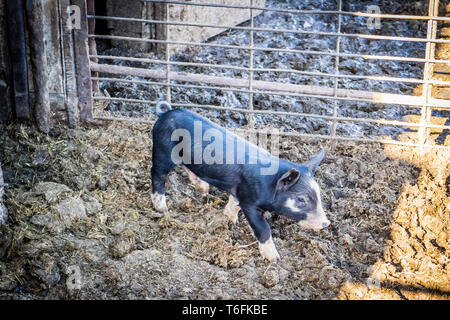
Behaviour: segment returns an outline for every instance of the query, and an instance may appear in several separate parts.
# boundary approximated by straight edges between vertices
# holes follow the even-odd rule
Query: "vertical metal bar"
[[[253,27],[254,29],[253,11],[252,6],[253,8],[253,0],[250,0],[250,25],[251,29],[250,33],[249,42],[250,47],[249,54],[249,90],[252,91],[253,89],[253,77],[254,73],[253,69],[254,65],[254,49],[253,51],[254,43],[254,34]],[[253,112],[254,106],[253,99],[254,97],[253,92],[249,92],[249,110]],[[253,113],[249,112],[249,117],[248,128],[253,130],[254,126],[254,122]]]
[[[166,94],[166,99],[170,104],[171,102],[171,88],[170,84],[171,82],[170,75],[171,67],[169,61],[170,63],[170,43],[169,45],[170,37],[170,27],[168,23],[166,25],[166,40],[168,41],[166,45],[166,49],[165,51],[167,66],[166,64],[167,72],[166,77],[167,81]],[[170,22],[170,18],[169,3],[166,3],[166,22]]]
[[[1,165],[1,160],[0,162],[0,226],[4,224],[8,221],[8,210],[4,204],[3,204],[5,192],[5,187],[2,170]]]
[[[336,41],[336,52],[337,54],[335,58],[335,75],[339,75],[339,66],[340,60],[339,56],[340,50],[340,37],[338,34]],[[336,118],[337,117],[338,107],[338,99],[334,99],[333,117]],[[334,77],[334,97],[337,98],[338,88],[338,77]],[[338,120],[334,119],[332,125],[331,136],[336,136],[337,121]],[[342,15],[338,14],[338,18],[337,33],[339,34],[341,31],[341,16]],[[338,11],[340,12],[342,9],[342,0],[338,0]]]
[[[91,56],[95,56],[97,55],[97,51],[96,42],[95,38],[91,37],[88,41],[89,45],[89,53]],[[90,15],[95,16],[95,1],[93,0],[87,0],[87,14]],[[96,19],[92,18],[89,18],[91,19],[88,19],[88,33],[91,34],[95,34]],[[92,83],[92,90],[94,94],[98,94],[99,92],[99,85],[97,80],[93,80]],[[98,58],[95,57],[90,57],[91,61],[95,63],[98,63]],[[98,73],[94,72],[93,75],[94,77],[98,77]]]
[[[431,121],[431,115],[432,109],[427,106],[431,98],[432,90],[432,84],[424,83],[422,91],[422,98],[424,99],[424,103],[421,109],[421,117],[420,124],[429,124]],[[430,19],[427,26],[427,40],[432,40],[436,39],[437,29],[437,21]],[[429,128],[421,127],[418,132],[418,136],[419,140],[417,144],[422,145],[427,143],[430,133]],[[431,79],[433,74],[434,64],[430,62],[425,62],[423,76],[425,82]],[[432,17],[438,16],[439,0],[429,0],[429,6],[428,15]],[[435,43],[427,42],[426,46],[425,59],[434,59],[435,53]]]

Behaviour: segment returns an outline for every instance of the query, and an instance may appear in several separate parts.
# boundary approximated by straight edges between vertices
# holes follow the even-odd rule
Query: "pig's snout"
[[[318,231],[329,226],[330,225],[330,221],[324,216],[323,216],[319,218],[312,218],[304,220],[299,222],[300,226]]]

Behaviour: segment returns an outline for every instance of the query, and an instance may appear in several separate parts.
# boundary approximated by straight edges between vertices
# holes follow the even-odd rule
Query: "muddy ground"
[[[403,148],[338,143],[333,151],[329,142],[320,143],[294,139],[281,139],[281,157],[300,162],[306,160],[322,146],[329,152],[316,175],[323,192],[324,207],[331,221],[331,226],[319,232],[304,230],[287,218],[269,219],[276,245],[282,258],[280,263],[270,264],[261,258],[248,224],[240,212],[238,225],[232,225],[222,214],[227,196],[214,189],[205,199],[188,182],[188,178],[180,172],[173,172],[168,181],[168,203],[171,219],[166,219],[152,209],[150,197],[151,139],[151,126],[114,123],[104,128],[72,130],[57,127],[49,137],[27,126],[1,127],[1,156],[7,188],[7,205],[10,211],[10,225],[3,229],[2,247],[8,247],[0,263],[0,297],[4,299],[65,299],[69,298],[84,299],[306,299],[417,298],[450,299],[450,284],[448,254],[449,201],[448,194],[449,154],[433,152],[418,156]]]

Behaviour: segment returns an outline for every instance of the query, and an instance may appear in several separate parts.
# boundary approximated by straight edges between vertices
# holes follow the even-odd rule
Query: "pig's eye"
[[[300,197],[296,198],[296,201],[298,205],[303,205],[307,202],[306,201],[304,197]]]

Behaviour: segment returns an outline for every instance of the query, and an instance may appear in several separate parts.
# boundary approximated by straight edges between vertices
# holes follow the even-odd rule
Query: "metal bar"
[[[411,105],[422,105],[424,102],[422,97],[409,96],[379,92],[370,92],[354,90],[338,89],[338,97],[351,100],[388,104]],[[273,82],[259,80],[254,82],[254,88],[269,91],[275,91],[296,93],[310,95],[321,98],[330,98],[334,96],[334,91],[332,88],[317,86],[301,85],[285,83],[281,84]],[[184,82],[194,82],[228,86],[238,88],[248,88],[248,80],[244,79],[237,79],[228,77],[212,76],[200,74],[192,74],[180,72],[171,72],[170,76],[172,80]],[[166,79],[166,72],[159,70],[150,70],[141,68],[137,68],[91,63],[91,70],[111,74],[117,74],[159,79]],[[436,106],[441,108],[450,109],[450,100],[433,99],[429,101],[430,106]]]
[[[244,67],[238,66],[201,63],[170,61],[153,59],[129,57],[97,55],[95,57],[100,59],[111,60],[131,61],[138,62],[160,64],[167,64],[190,67],[199,67],[223,69],[228,69],[258,72],[279,72],[292,73],[315,77],[318,76],[336,78],[345,78],[357,80],[386,81],[422,84],[423,83],[431,83],[437,85],[450,85],[450,81],[430,80],[426,81],[422,79],[381,76],[350,75],[342,74],[332,74],[317,72],[306,71],[290,69],[255,68]]]
[[[336,52],[337,54],[335,58],[335,75],[339,75],[339,67],[340,59],[339,61],[340,45],[340,37],[338,36],[336,40]],[[338,100],[336,99],[334,100],[333,113],[333,117],[337,118],[338,108]],[[336,98],[338,94],[338,79],[336,76],[334,79],[334,97]],[[331,135],[334,136],[336,135],[337,121],[333,120],[332,128],[331,131]],[[338,33],[341,33],[341,15],[338,15],[338,23],[337,27]],[[338,11],[342,11],[342,0],[338,0]]]
[[[357,122],[372,123],[388,126],[399,126],[417,128],[423,127],[444,130],[450,129],[450,125],[446,125],[424,124],[393,120],[382,119],[360,118],[344,117],[330,116],[314,114],[295,112],[264,110],[252,110],[240,108],[221,107],[221,106],[186,103],[172,103],[172,107],[193,108],[199,108],[216,110],[229,111],[238,113],[257,114],[263,114],[286,116],[304,117],[321,119],[329,121]],[[158,101],[124,98],[94,96],[93,100],[106,100],[118,102],[127,102],[148,104],[155,105]]]
[[[174,45],[191,46],[217,47],[229,49],[246,50],[250,50],[251,48],[247,46],[240,46],[211,43],[176,41],[161,40],[153,39],[146,39],[131,37],[118,36],[100,35],[90,34],[89,37],[112,40],[135,41],[140,42],[159,43],[164,44],[169,43]],[[340,53],[339,57],[360,58],[371,60],[387,60],[405,62],[417,62],[422,63],[426,62],[439,63],[450,63],[450,60],[445,60],[429,59],[410,57],[394,56],[372,55],[360,54]],[[338,54],[333,51],[328,52],[320,51],[301,50],[289,49],[272,48],[254,47],[253,50],[258,51],[279,52],[295,54],[324,55],[334,56]]]
[[[361,12],[334,11],[332,10],[307,10],[285,9],[276,8],[270,7],[248,6],[238,5],[222,4],[210,3],[188,2],[177,1],[167,0],[139,0],[142,2],[167,3],[172,4],[194,6],[225,8],[246,9],[250,9],[264,11],[280,12],[284,13],[305,14],[331,14],[346,15],[360,17],[370,17],[392,19],[430,20],[439,21],[450,21],[450,18],[442,17],[420,16],[406,15],[384,14],[376,14]]]
[[[329,96],[315,95],[300,94],[285,92],[270,91],[250,90],[244,88],[240,89],[231,87],[209,86],[205,85],[201,85],[179,84],[171,83],[170,85],[173,87],[191,88],[198,89],[217,90],[237,92],[246,93],[263,94],[272,95],[289,96],[300,97],[307,97],[312,98],[345,100],[354,101],[353,100],[366,102],[377,103],[370,100],[354,99],[350,98]],[[120,78],[93,77],[92,79],[103,81],[116,82],[133,83],[146,85],[150,85],[167,86],[167,82],[160,82],[137,80],[132,80]]]
[[[428,109],[427,104],[430,98],[431,98],[432,86],[428,84],[424,84],[422,88],[422,97],[425,101],[421,109],[421,117],[420,124],[428,123],[431,119],[431,110]],[[427,38],[430,39],[436,38],[437,30],[437,22],[429,19],[427,27]],[[439,0],[429,0],[429,9],[428,16],[434,16],[438,15],[439,4]],[[426,144],[429,136],[429,131],[425,128],[421,128],[418,133],[419,144]],[[424,64],[424,70],[423,72],[424,80],[428,80],[431,79],[433,72],[433,66],[428,62]],[[435,52],[435,44],[427,43],[425,55],[427,59],[434,58]]]
[[[249,65],[250,69],[249,74],[249,111],[253,111],[254,107],[253,102],[253,92],[251,92],[253,89],[253,77],[254,53],[253,46],[254,48],[254,30],[250,31],[249,43],[250,47],[249,56]],[[249,113],[249,120],[248,127],[253,129],[254,128],[254,124],[253,113]],[[250,23],[252,29],[254,26],[253,11],[250,7]],[[250,0],[250,4],[252,7],[253,3],[253,0]]]
[[[95,16],[95,1],[93,0],[87,0],[86,3],[87,7],[88,21],[88,33],[95,33],[95,30],[96,20],[92,18],[88,18],[91,16]],[[98,59],[94,57],[97,55],[97,50],[95,38],[89,38],[88,44],[89,46],[89,52],[91,59],[91,61],[96,62],[98,62]],[[98,82],[94,81],[92,81],[92,89],[94,93],[98,93],[99,89]],[[94,76],[98,76],[98,74],[94,73],[93,74]]]
[[[168,85],[166,89],[166,101],[171,102],[171,89],[170,82],[171,84],[170,74],[171,70],[170,66],[170,44],[168,43],[167,42],[165,55],[167,64],[166,67],[166,73],[167,71],[166,77],[166,81]],[[166,4],[165,8],[166,10],[166,20],[168,23],[170,19],[169,4]],[[166,39],[170,41],[170,27],[167,23],[166,28]]]
[[[238,92],[245,93],[251,93],[265,95],[273,95],[288,96],[308,98],[339,100],[346,101],[355,101],[371,103],[379,103],[386,104],[383,102],[379,102],[368,99],[361,99],[345,97],[340,97],[306,94],[293,93],[287,92],[271,91],[263,90],[265,91],[255,90],[251,91],[245,88],[241,89],[230,87],[223,87],[213,86],[199,85],[177,84],[171,83],[170,85],[173,87],[178,87],[200,89],[217,90]],[[105,78],[95,78],[96,80],[105,81],[123,82],[149,85],[168,86],[167,82],[139,81],[141,80],[131,80],[116,78]],[[442,100],[436,99],[431,101],[426,105],[429,107],[435,106],[434,102],[437,100],[438,105],[448,100]],[[441,108],[442,109],[450,109],[450,106],[444,106],[442,107],[436,107],[435,109]],[[395,103],[392,102],[392,104],[402,105],[406,104],[400,101]],[[415,105],[410,104],[410,105],[415,107]]]
[[[88,15],[88,18],[92,18],[101,20],[122,21],[137,22],[153,24],[167,24],[171,25],[193,27],[227,29],[234,30],[253,31],[268,32],[301,34],[312,35],[344,37],[361,38],[372,40],[404,41],[407,42],[422,42],[445,43],[450,43],[450,40],[440,39],[429,40],[425,38],[401,37],[364,34],[358,34],[340,33],[332,32],[310,31],[286,29],[275,29],[269,28],[236,26],[204,24],[191,22],[165,21],[148,19],[132,18],[121,17],[103,16]]]
[[[359,138],[339,136],[334,136],[334,137],[326,135],[310,134],[305,134],[293,132],[283,132],[279,131],[276,135],[282,136],[301,137],[306,138],[332,140],[353,141],[357,142],[370,143],[378,143],[414,147],[421,147],[441,149],[450,149],[450,146],[434,145],[421,145],[417,144],[398,141],[385,139],[375,139]],[[135,118],[95,115],[94,119],[98,120],[111,121],[122,121],[126,122],[135,123],[154,124],[154,120]],[[259,130],[253,130],[237,129],[229,128],[230,131],[238,133],[241,132],[246,133],[267,134],[267,131]]]

